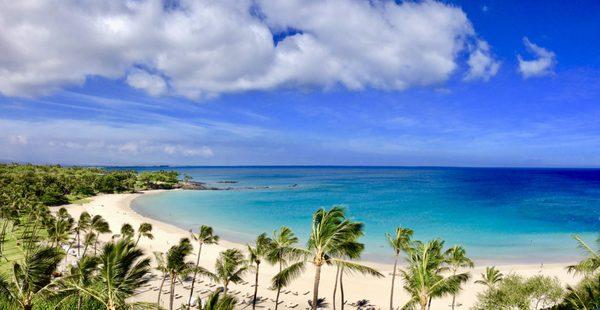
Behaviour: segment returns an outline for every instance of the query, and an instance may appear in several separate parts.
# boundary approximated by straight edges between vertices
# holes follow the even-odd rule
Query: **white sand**
[[[130,207],[130,203],[141,194],[110,194],[94,197],[91,202],[81,205],[70,205],[66,207],[73,217],[77,218],[81,212],[86,211],[93,215],[100,214],[107,220],[113,233],[117,233],[123,223],[130,223],[136,230],[140,223],[147,222],[153,225],[154,240],[142,239],[139,244],[151,257],[153,251],[165,251],[183,237],[189,237],[189,231],[135,213]],[[387,276],[381,279],[356,275],[345,275],[344,280],[345,299],[350,303],[362,299],[367,299],[378,308],[385,309],[389,307],[389,298],[392,267],[392,258],[390,258],[390,265],[365,262]],[[292,292],[280,295],[282,302],[278,309],[287,309],[289,305],[298,303],[297,309],[304,309],[308,307],[307,300],[312,298],[313,270],[310,266],[303,275],[288,288]],[[513,273],[530,276],[542,273],[549,276],[557,276],[562,283],[569,284],[576,283],[578,279],[565,271],[566,264],[550,264],[542,266],[537,265],[507,265],[498,267],[504,274]],[[466,284],[463,291],[457,298],[457,303],[462,305],[456,309],[469,309],[475,302],[477,293],[483,290],[482,286],[473,283],[484,270],[486,266],[476,266],[471,272],[473,280]],[[261,269],[259,284],[259,295],[270,299],[258,305],[262,309],[274,309],[274,304],[275,292],[268,289],[271,277],[275,274],[277,269],[263,262]],[[246,249],[245,245],[230,242],[223,240],[218,245],[204,246],[202,251],[201,266],[213,270],[215,260],[219,252],[228,248]],[[322,273],[320,288],[320,296],[325,298],[331,307],[335,271],[334,267],[324,266]],[[245,277],[248,285],[231,285],[231,290],[241,292],[236,296],[241,301],[244,294],[253,292],[254,273],[248,273]],[[396,280],[395,307],[402,305],[409,299],[402,288],[402,280]],[[157,291],[147,291],[133,298],[137,301],[157,302]],[[431,309],[448,309],[451,298],[433,300]],[[175,292],[184,296],[175,300],[176,307],[188,298],[189,291],[178,285]],[[209,280],[202,278],[203,282],[195,287],[201,290],[208,289]],[[168,294],[162,294],[161,303],[164,307],[168,306]],[[152,287],[157,287],[161,282],[157,280],[152,282]],[[112,237],[108,234],[101,237],[101,240],[108,240]],[[169,290],[166,283],[163,291]],[[189,259],[195,261],[195,254]],[[340,298],[338,289],[338,309]],[[145,194],[155,193],[160,191],[152,191]],[[214,232],[218,235],[218,227]],[[355,308],[348,305],[347,308]],[[304,296],[307,291],[311,292]]]

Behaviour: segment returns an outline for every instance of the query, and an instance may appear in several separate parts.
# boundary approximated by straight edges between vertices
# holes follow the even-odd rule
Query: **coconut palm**
[[[34,297],[42,295],[48,292],[46,289],[51,284],[52,276],[63,256],[62,252],[56,248],[50,247],[42,247],[38,249],[34,249],[26,257],[23,263],[14,262],[12,270],[12,278],[10,282],[0,274],[0,293],[6,297],[11,302],[25,310],[32,309]]]
[[[391,246],[394,252],[394,265],[393,269],[391,286],[390,297],[390,310],[393,310],[394,292],[395,283],[397,268],[397,266],[401,253],[407,250],[410,245],[410,242],[413,234],[413,230],[408,228],[401,227],[397,227],[394,236],[386,232],[386,237],[390,246]]]
[[[83,256],[85,256],[89,247],[95,245],[97,241],[97,235],[93,232],[88,232],[84,237],[83,243],[84,245],[84,249],[82,255]]]
[[[198,242],[198,252],[195,265],[196,269],[200,266],[199,265],[201,255],[202,247],[205,243],[207,245],[214,244],[218,244],[219,239],[219,235],[214,235],[212,227],[204,225],[199,226],[199,232],[197,235],[190,231],[192,239]],[[196,279],[198,273],[194,271],[190,291],[190,295],[187,303],[191,303]]]
[[[89,228],[91,224],[91,217],[89,213],[84,211],[80,215],[74,230],[76,234],[77,244],[77,253],[78,257],[81,257],[80,253],[81,245],[81,234],[89,229]]]
[[[144,237],[151,240],[154,239],[154,235],[152,233],[153,226],[149,223],[143,223],[138,227],[137,234],[137,238],[135,244],[137,246],[142,236],[143,237]]]
[[[50,238],[52,247],[56,246],[59,247],[64,243],[68,241],[73,228],[74,221],[72,217],[67,213],[66,215],[62,214],[57,214],[57,216],[48,218],[46,223],[48,236]],[[61,210],[65,210],[62,207]]]
[[[569,272],[579,273],[587,276],[592,274],[597,271],[600,267],[600,235],[596,240],[597,245],[597,249],[595,249],[590,245],[585,242],[580,236],[576,235],[575,234],[574,238],[577,242],[580,248],[586,253],[587,257],[578,263],[567,267]]]
[[[241,251],[237,249],[228,249],[220,253],[215,265],[215,269],[216,271],[213,277],[214,279],[222,284],[224,288],[223,294],[227,294],[228,290],[228,285],[231,283],[238,283],[242,281],[242,277],[248,269],[244,262],[244,257]]]
[[[234,297],[224,294],[222,290],[217,290],[208,296],[204,305],[198,300],[198,309],[205,310],[233,310],[237,301]]]
[[[253,298],[252,305],[252,309],[255,309],[258,289],[259,271],[261,262],[267,255],[270,249],[271,239],[267,237],[266,233],[262,233],[256,239],[254,247],[247,245],[248,251],[248,262],[250,266],[254,265],[255,273],[254,293]]]
[[[95,282],[96,278],[96,270],[100,261],[98,257],[94,256],[84,256],[79,259],[76,265],[70,267],[69,273],[61,282],[61,286],[65,287],[67,294],[65,300],[72,295],[68,294],[73,292],[77,297],[77,310],[80,310],[82,306],[83,296],[82,289],[93,290],[92,286]]]
[[[341,246],[336,256],[344,259],[348,259],[355,260],[360,258],[361,254],[364,250],[364,244],[357,242],[358,236],[355,236],[354,239],[348,241]],[[367,266],[356,264],[358,263],[353,263],[353,265],[349,265],[342,262],[333,262],[337,265],[339,277],[339,281],[341,300],[341,309],[343,310],[345,305],[345,299],[343,282],[343,278],[344,274],[348,273],[352,273],[355,271],[361,271],[361,268],[368,268]],[[382,277],[383,275],[376,271],[368,274],[378,277]],[[334,310],[335,308],[335,293],[337,286],[338,281],[336,278],[336,287],[334,287]]]
[[[481,280],[476,280],[475,283],[487,286],[488,290],[493,288],[499,283],[503,280],[503,274],[494,266],[490,267],[486,267],[485,273],[481,273]]]
[[[313,288],[312,309],[316,310],[317,306],[321,269],[324,264],[330,264],[343,265],[344,267],[361,273],[379,276],[379,272],[371,268],[340,258],[336,257],[349,240],[354,240],[362,235],[362,231],[363,227],[362,223],[354,222],[346,219],[342,208],[336,206],[329,210],[321,209],[317,210],[313,215],[310,235],[306,250],[312,258],[309,260],[304,260],[290,265],[279,273],[276,276],[275,282],[282,286],[286,285],[296,277],[304,270],[306,263],[312,263],[315,268],[315,274]]]
[[[111,233],[111,231],[108,222],[100,215],[95,215],[91,220],[89,231],[94,233],[96,238],[95,237],[94,246],[94,255],[98,254],[97,253],[97,247],[98,241],[100,234]]]
[[[271,240],[270,248],[267,254],[267,261],[272,264],[278,264],[280,273],[290,262],[294,262],[308,253],[305,250],[297,247],[298,239],[290,228],[283,226],[278,231],[274,231]],[[275,302],[275,310],[279,309],[278,308],[281,290],[284,286],[279,281],[276,275],[272,280],[272,287],[277,290]]]
[[[121,227],[120,231],[121,237],[121,238],[129,240],[132,240],[135,234],[135,231],[133,227],[128,223],[124,223]]]
[[[447,259],[446,263],[448,264],[453,276],[454,274],[455,276],[460,268],[473,268],[474,264],[472,260],[466,256],[466,250],[462,246],[456,245],[446,251],[445,255]],[[455,310],[456,293],[452,293],[452,302],[451,306],[452,310]],[[468,277],[460,278],[465,281],[461,283],[461,284],[467,281],[470,276],[467,272]]]
[[[157,309],[161,309],[160,304],[161,297],[164,284],[168,276],[168,272],[167,267],[166,258],[164,253],[156,251],[157,252],[153,252],[157,266],[156,265],[156,269],[162,273],[162,278],[160,286],[158,292],[157,305],[156,303]]]
[[[408,249],[406,261],[408,265],[406,269],[400,271],[405,283],[404,288],[409,294],[411,298],[405,307],[411,307],[418,305],[421,310],[427,310],[433,298],[438,298],[450,294],[455,294],[460,289],[460,284],[464,282],[468,275],[464,273],[452,275],[446,277],[442,275],[450,269],[446,266],[446,258],[443,251],[443,241],[437,239],[425,243],[418,241],[414,241]]]
[[[185,276],[191,271],[190,264],[187,263],[186,259],[192,253],[193,248],[188,238],[182,238],[177,245],[172,246],[168,251],[165,258],[165,263],[166,272],[170,279],[169,309],[172,310],[174,298],[176,281],[181,277]]]
[[[150,259],[144,256],[143,251],[136,247],[129,240],[120,240],[116,242],[105,243],[99,256],[98,279],[99,284],[94,286],[93,289],[85,288],[80,288],[80,292],[98,301],[104,305],[107,310],[115,310],[126,306],[126,299],[134,294],[136,290],[149,281],[150,263]]]

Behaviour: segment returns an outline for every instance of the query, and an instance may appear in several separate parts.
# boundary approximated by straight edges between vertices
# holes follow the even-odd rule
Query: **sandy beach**
[[[93,215],[101,215],[109,222],[112,232],[117,233],[123,223],[129,223],[136,229],[140,223],[147,222],[153,225],[154,240],[142,239],[139,244],[151,257],[153,251],[165,251],[183,237],[189,237],[188,230],[145,217],[133,211],[130,207],[131,202],[141,195],[149,195],[160,191],[129,194],[110,194],[93,197],[89,203],[78,205],[69,205],[65,207],[73,217],[77,218],[81,212],[86,211]],[[392,267],[392,259],[390,250],[390,264],[384,264],[365,262],[369,266],[376,268],[387,277],[379,279],[357,275],[348,275],[344,277],[345,298],[349,304],[361,299],[367,299],[377,308],[385,309],[389,307],[389,298]],[[308,307],[307,300],[312,297],[313,270],[310,268],[281,295],[282,304],[279,309],[304,309]],[[504,274],[515,273],[525,276],[540,274],[556,277],[564,284],[572,284],[577,282],[578,278],[568,273],[565,268],[568,263],[562,264],[508,265],[497,266]],[[482,286],[474,283],[487,266],[476,266],[471,272],[472,278],[463,288],[462,293],[457,296],[458,309],[468,309],[475,304],[477,294],[483,290]],[[274,309],[275,291],[269,290],[271,277],[276,273],[276,268],[265,263],[261,265],[258,295],[266,299],[257,306],[264,309]],[[213,270],[215,261],[220,251],[230,248],[246,249],[245,245],[222,240],[218,245],[204,246],[202,251],[201,266]],[[325,298],[331,307],[335,268],[324,266],[320,286],[320,296]],[[230,289],[240,301],[251,299],[246,297],[253,292],[254,273],[248,273],[244,279],[250,283],[243,285],[232,285]],[[147,288],[133,298],[137,301],[156,302],[158,293],[156,289],[161,283],[158,276]],[[402,280],[396,281],[395,306],[401,306],[408,301],[408,297],[402,288]],[[186,301],[190,290],[183,287],[190,284],[183,284],[176,287],[176,293],[183,296],[176,299],[176,306]],[[195,291],[205,292],[200,296],[205,297],[209,291],[219,286],[211,286],[209,279],[200,279],[204,281],[197,285]],[[432,302],[431,309],[449,309],[451,297],[443,299],[437,299]],[[162,306],[168,306],[169,295],[163,294],[161,301]],[[111,234],[102,235],[100,239],[106,241],[111,238]],[[250,307],[245,304],[238,304],[239,308]],[[214,227],[217,235],[219,227]],[[205,225],[212,225],[208,221]],[[191,259],[195,260],[195,254]]]

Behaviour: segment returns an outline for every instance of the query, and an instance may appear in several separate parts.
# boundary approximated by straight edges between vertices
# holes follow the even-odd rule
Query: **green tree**
[[[77,298],[77,310],[82,309],[83,296],[85,295],[85,290],[94,291],[93,285],[96,283],[97,277],[97,268],[100,261],[98,257],[92,256],[83,256],[78,261],[76,265],[70,266],[69,273],[65,278],[60,281],[61,286],[65,288],[66,296],[63,301],[75,294]]]
[[[143,237],[144,237],[151,240],[154,239],[154,235],[152,233],[153,226],[149,223],[141,223],[137,231],[137,238],[135,244],[137,246],[142,236]]]
[[[473,268],[474,264],[472,260],[466,256],[466,250],[462,246],[456,245],[446,251],[447,263],[452,273],[452,275],[456,275],[459,269],[464,268]],[[453,293],[452,298],[451,309],[453,310],[455,309],[456,297],[457,293]],[[466,273],[467,277],[461,277],[462,283],[466,282],[470,277],[468,273]]]
[[[446,265],[446,258],[443,251],[443,241],[437,239],[424,243],[420,241],[414,241],[408,249],[406,258],[407,264],[406,270],[401,270],[401,274],[404,280],[404,288],[409,294],[411,298],[405,307],[411,307],[417,305],[422,310],[427,310],[432,299],[440,297],[458,292],[460,285],[468,278],[468,274],[464,273],[456,274],[445,277],[444,275],[449,269]]]
[[[317,210],[313,215],[309,239],[306,252],[308,252],[307,257],[313,257],[309,260],[304,260],[290,265],[275,276],[274,282],[284,287],[304,270],[306,263],[312,263],[315,268],[315,273],[313,287],[312,309],[316,310],[317,305],[321,273],[321,269],[324,264],[333,264],[342,265],[347,268],[357,271],[363,274],[380,275],[379,272],[371,268],[346,260],[335,257],[340,252],[349,240],[354,240],[362,235],[362,231],[363,227],[362,223],[353,222],[345,218],[344,210],[339,207],[334,207],[329,210],[321,209]]]
[[[476,280],[475,283],[478,284],[484,285],[486,286],[488,290],[495,288],[503,279],[503,274],[494,266],[490,267],[486,267],[486,268],[485,272],[481,274],[481,280]]]
[[[597,271],[600,267],[600,250],[594,248],[590,245],[585,242],[581,237],[576,235],[574,238],[577,242],[579,246],[584,252],[588,256],[578,263],[574,265],[568,266],[568,271],[571,272],[583,274],[587,276],[592,274]],[[600,235],[596,240],[597,245],[600,249]]]
[[[277,264],[279,267],[280,274],[285,266],[286,267],[291,262],[297,261],[308,253],[305,250],[297,247],[298,239],[290,228],[283,226],[278,230],[273,232],[273,235],[271,239],[271,243],[267,255],[267,261],[272,264]],[[281,290],[284,286],[276,275],[272,280],[272,287],[276,289],[275,310],[278,310],[279,301]]]
[[[265,259],[270,249],[271,243],[271,239],[267,237],[265,233],[258,235],[253,248],[251,245],[247,245],[248,253],[248,262],[250,266],[254,265],[255,272],[254,295],[253,293],[252,309],[255,309],[256,305],[256,301],[258,290],[258,285],[260,265],[263,259]]]
[[[224,294],[228,293],[228,287],[230,283],[238,283],[242,281],[242,276],[244,275],[248,268],[245,264],[244,256],[240,250],[236,249],[228,249],[221,252],[215,264],[215,273],[213,277],[214,279],[222,284],[224,288]]]
[[[105,306],[107,310],[114,310],[127,306],[126,299],[133,295],[137,289],[149,281],[150,265],[150,259],[144,256],[143,251],[136,247],[129,240],[120,240],[116,242],[105,243],[99,256],[98,281],[100,283],[92,288],[80,288],[80,292],[100,302]]]
[[[95,215],[91,220],[90,226],[89,228],[89,232],[93,232],[95,236],[94,249],[94,255],[98,254],[97,253],[97,247],[98,241],[100,234],[112,233],[111,232],[108,222],[100,215]]]
[[[51,283],[53,273],[56,269],[63,256],[62,252],[56,248],[48,247],[42,247],[32,251],[25,259],[23,263],[13,262],[12,278],[10,282],[0,274],[0,294],[4,295],[9,301],[19,306],[21,309],[28,310],[32,309],[34,298],[49,292],[47,288]]]
[[[195,268],[193,264],[187,262],[187,258],[192,252],[193,248],[188,238],[182,238],[178,244],[171,247],[167,253],[166,258],[166,270],[170,280],[170,294],[169,309],[173,310],[173,305],[175,290],[175,284],[178,279],[181,283],[181,278],[187,276],[191,271],[196,272],[200,271],[205,274],[209,272],[200,269],[200,267]]]
[[[390,296],[390,310],[393,310],[394,294],[397,266],[399,260],[402,252],[404,252],[409,248],[411,239],[414,233],[412,229],[401,227],[397,227],[394,235],[386,233],[386,237],[390,246],[391,246],[394,252],[394,264],[392,276]]]
[[[217,290],[207,297],[205,304],[202,307],[202,303],[198,300],[198,309],[205,310],[233,310],[237,301],[234,297],[224,294],[222,290]]]
[[[120,231],[121,237],[121,238],[129,240],[132,240],[135,234],[135,231],[133,227],[128,223],[124,223],[121,227]]]
[[[199,267],[200,260],[202,248],[203,244],[204,245],[218,244],[219,236],[214,234],[212,227],[204,225],[199,226],[199,233],[195,234],[190,230],[192,240],[196,241],[198,245],[198,251],[196,259],[195,268],[198,269]],[[190,295],[188,299],[188,303],[191,303],[193,295],[194,287],[196,280],[197,275],[197,271],[194,271],[193,274],[192,281],[190,289]]]
[[[81,234],[88,230],[89,230],[91,223],[91,217],[89,213],[84,211],[80,215],[78,219],[77,223],[74,229],[76,235],[77,243],[77,253],[78,257],[81,257],[80,253],[81,245]]]

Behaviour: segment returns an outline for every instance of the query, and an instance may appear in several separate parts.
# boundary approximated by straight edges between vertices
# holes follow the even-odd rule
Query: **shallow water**
[[[345,206],[349,217],[365,223],[366,259],[384,261],[391,254],[383,235],[400,225],[414,229],[416,239],[443,238],[448,245],[463,244],[471,256],[480,262],[491,261],[498,263],[541,263],[573,261],[581,254],[572,238],[572,234],[580,234],[592,242],[600,228],[600,170],[552,169],[451,168],[323,167],[186,167],[173,169],[215,186],[235,188],[227,191],[177,191],[139,197],[134,201],[133,208],[142,214],[174,224],[185,229],[196,228],[201,224],[211,224],[220,235],[228,240],[246,242],[261,232],[269,232],[282,225],[287,225],[305,239],[313,211],[320,207]],[[216,183],[225,180],[239,182],[234,184]]]

